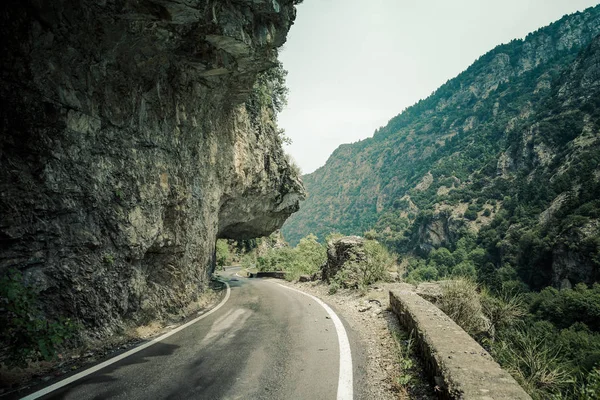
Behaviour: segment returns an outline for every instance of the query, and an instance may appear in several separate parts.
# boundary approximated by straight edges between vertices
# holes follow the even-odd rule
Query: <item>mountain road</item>
[[[29,395],[24,399],[126,399],[130,400],[163,399],[331,399],[346,400],[362,397],[355,394],[354,376],[361,373],[352,363],[352,346],[343,322],[330,307],[315,297],[281,285],[276,280],[242,278],[237,275],[238,268],[229,268],[220,276],[229,285],[227,297],[210,314],[145,348],[99,369],[77,374],[72,382],[64,381]]]

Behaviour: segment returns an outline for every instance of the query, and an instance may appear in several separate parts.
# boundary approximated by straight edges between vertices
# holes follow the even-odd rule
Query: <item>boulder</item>
[[[322,279],[327,282],[330,282],[344,267],[349,262],[359,261],[364,259],[364,245],[367,239],[357,236],[347,236],[331,240],[328,242],[327,255],[327,260],[321,267],[322,275]],[[350,276],[344,278],[344,286],[353,286],[352,281],[356,281]]]

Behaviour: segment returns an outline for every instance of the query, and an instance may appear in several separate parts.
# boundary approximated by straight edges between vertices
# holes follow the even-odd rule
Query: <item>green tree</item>
[[[475,281],[477,277],[475,266],[469,261],[464,261],[453,267],[451,275],[455,278],[459,278],[460,277],[469,279]]]
[[[227,265],[230,261],[231,257],[228,244],[226,240],[222,239],[218,239],[216,242],[216,265],[219,267],[223,267]]]
[[[428,257],[429,261],[435,262],[438,265],[443,265],[451,269],[455,264],[455,260],[451,252],[447,248],[443,247],[439,247],[438,249],[435,249],[430,252]]]
[[[315,273],[321,265],[326,261],[326,251],[323,245],[318,242],[317,237],[313,234],[309,234],[309,235],[301,239],[295,249],[296,249],[299,258],[308,265],[307,269]]]
[[[438,270],[433,266],[427,266],[423,264],[414,269],[408,273],[406,280],[409,282],[416,282],[437,280],[439,276]]]

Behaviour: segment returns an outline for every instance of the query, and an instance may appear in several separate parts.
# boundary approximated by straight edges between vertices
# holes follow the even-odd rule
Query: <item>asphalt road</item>
[[[231,287],[230,298],[221,308],[200,321],[147,348],[40,398],[47,399],[144,399],[337,399],[340,357],[337,331],[331,316],[315,299],[281,286],[270,280],[234,278],[235,269],[224,274]],[[354,376],[360,375],[360,369],[346,365]],[[354,398],[364,397],[354,393]]]

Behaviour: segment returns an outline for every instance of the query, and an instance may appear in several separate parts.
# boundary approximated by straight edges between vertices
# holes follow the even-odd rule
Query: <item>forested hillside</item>
[[[483,56],[464,72],[441,87],[428,98],[403,111],[368,139],[339,147],[322,168],[302,178],[310,194],[299,210],[283,227],[284,237],[293,243],[312,232],[322,239],[331,232],[359,234],[372,229],[379,240],[400,254],[413,254],[426,259],[441,248],[449,252],[476,251],[477,255],[459,269],[479,274],[479,279],[493,286],[507,280],[516,280],[534,289],[550,285],[568,287],[579,282],[592,283],[599,279],[600,251],[600,153],[598,147],[600,116],[600,38],[600,6],[568,16],[519,40],[499,46]],[[409,267],[418,275],[442,277],[451,271],[433,269],[429,264]],[[456,256],[458,266],[466,257]]]

